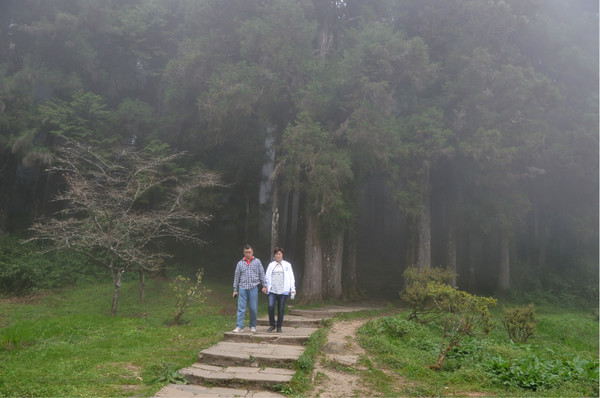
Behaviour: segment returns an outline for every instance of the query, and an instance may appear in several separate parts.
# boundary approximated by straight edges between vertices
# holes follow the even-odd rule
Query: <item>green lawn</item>
[[[371,357],[363,360],[369,370],[363,372],[363,379],[373,390],[385,396],[515,396],[598,397],[598,312],[544,306],[536,310],[538,322],[536,334],[524,345],[512,344],[500,322],[502,308],[496,308],[493,312],[498,325],[488,337],[476,337],[465,340],[444,363],[441,371],[431,370],[427,365],[435,364],[441,340],[441,331],[432,324],[418,324],[407,320],[408,313],[401,312],[396,315],[369,322],[360,330],[359,339]]]
[[[199,351],[222,339],[224,331],[234,327],[236,301],[230,298],[231,288],[228,284],[210,284],[211,292],[207,301],[201,308],[191,308],[183,318],[189,322],[182,326],[167,326],[166,322],[173,318],[175,299],[167,283],[160,281],[149,281],[146,290],[146,304],[138,304],[137,282],[125,282],[122,288],[117,317],[109,317],[112,286],[108,283],[39,293],[25,298],[0,300],[0,396],[150,396],[164,386],[175,370],[193,364]],[[266,307],[265,300],[261,298],[260,308]]]
[[[189,322],[181,326],[166,326],[173,317],[175,298],[166,281],[152,280],[147,284],[145,305],[138,304],[137,281],[127,282],[123,285],[117,317],[109,317],[112,288],[110,282],[42,292],[24,298],[0,300],[0,396],[151,396],[176,376],[175,371],[194,362],[199,351],[221,340],[224,332],[235,326],[236,300],[232,299],[230,283],[204,282],[211,291],[204,306],[191,308],[183,318]],[[565,380],[553,376],[558,359],[563,364],[584,367],[598,361],[598,311],[589,312],[545,306],[536,308],[538,322],[537,332],[526,345],[511,344],[500,323],[489,337],[468,339],[445,363],[441,371],[429,370],[426,365],[435,363],[440,336],[436,327],[408,322],[402,310],[388,306],[385,311],[397,314],[367,323],[361,330],[359,339],[370,355],[361,359],[367,370],[360,373],[364,382],[377,396],[448,396],[452,395],[541,396],[598,396],[598,381],[587,379],[575,371]],[[510,375],[539,385],[535,389],[503,385],[501,380],[490,372],[491,363],[510,365],[524,361],[533,371]],[[290,394],[310,390],[310,373],[312,357],[307,356],[297,369],[309,371],[300,372],[289,390]],[[259,315],[266,314],[266,299],[260,294]],[[313,351],[317,352],[324,342],[315,340]],[[496,321],[501,317],[501,307],[494,310]]]

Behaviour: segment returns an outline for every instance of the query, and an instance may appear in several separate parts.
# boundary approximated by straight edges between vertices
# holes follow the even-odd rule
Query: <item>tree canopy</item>
[[[443,266],[457,273],[457,284],[468,291],[489,293],[511,289],[560,289],[566,279],[573,286],[586,286],[578,292],[597,297],[598,231],[598,3],[587,0],[494,0],[276,1],[234,0],[97,2],[89,0],[5,0],[0,6],[0,231],[23,235],[36,219],[59,210],[53,196],[61,193],[65,182],[46,171],[56,160],[59,143],[66,139],[101,148],[148,150],[159,147],[171,154],[185,149],[195,164],[219,173],[228,187],[209,201],[215,221],[202,230],[209,244],[200,249],[173,245],[166,248],[191,269],[197,251],[215,264],[204,266],[207,275],[231,273],[222,263],[234,264],[243,243],[251,242],[263,258],[274,243],[284,247],[298,274],[300,296],[310,300],[356,295],[360,292],[397,292],[403,270],[414,265],[421,269]]]

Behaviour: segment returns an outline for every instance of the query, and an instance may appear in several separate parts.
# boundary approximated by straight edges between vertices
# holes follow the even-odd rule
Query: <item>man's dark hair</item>
[[[246,244],[243,246],[243,250],[253,250],[251,245],[250,244]]]
[[[281,252],[283,256],[284,252],[283,248],[279,247],[275,247],[273,251],[274,256],[276,253]]]

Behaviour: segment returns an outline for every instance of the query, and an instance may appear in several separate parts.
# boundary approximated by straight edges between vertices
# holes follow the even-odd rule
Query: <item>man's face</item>
[[[275,253],[275,259],[277,262],[281,262],[283,257],[283,253],[280,251],[279,251]]]
[[[253,250],[251,249],[244,249],[243,254],[244,252],[244,257],[248,260],[250,260],[252,258],[253,254]]]

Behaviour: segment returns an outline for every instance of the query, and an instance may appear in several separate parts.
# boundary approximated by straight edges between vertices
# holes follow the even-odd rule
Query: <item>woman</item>
[[[292,266],[289,262],[283,260],[283,248],[276,247],[273,252],[275,260],[270,263],[267,268],[266,274],[268,301],[268,309],[270,326],[266,332],[271,332],[276,329],[278,333],[282,333],[282,327],[284,316],[284,309],[286,300],[291,293],[292,300],[296,293],[294,276]],[[277,302],[277,323],[275,323],[274,311]]]

